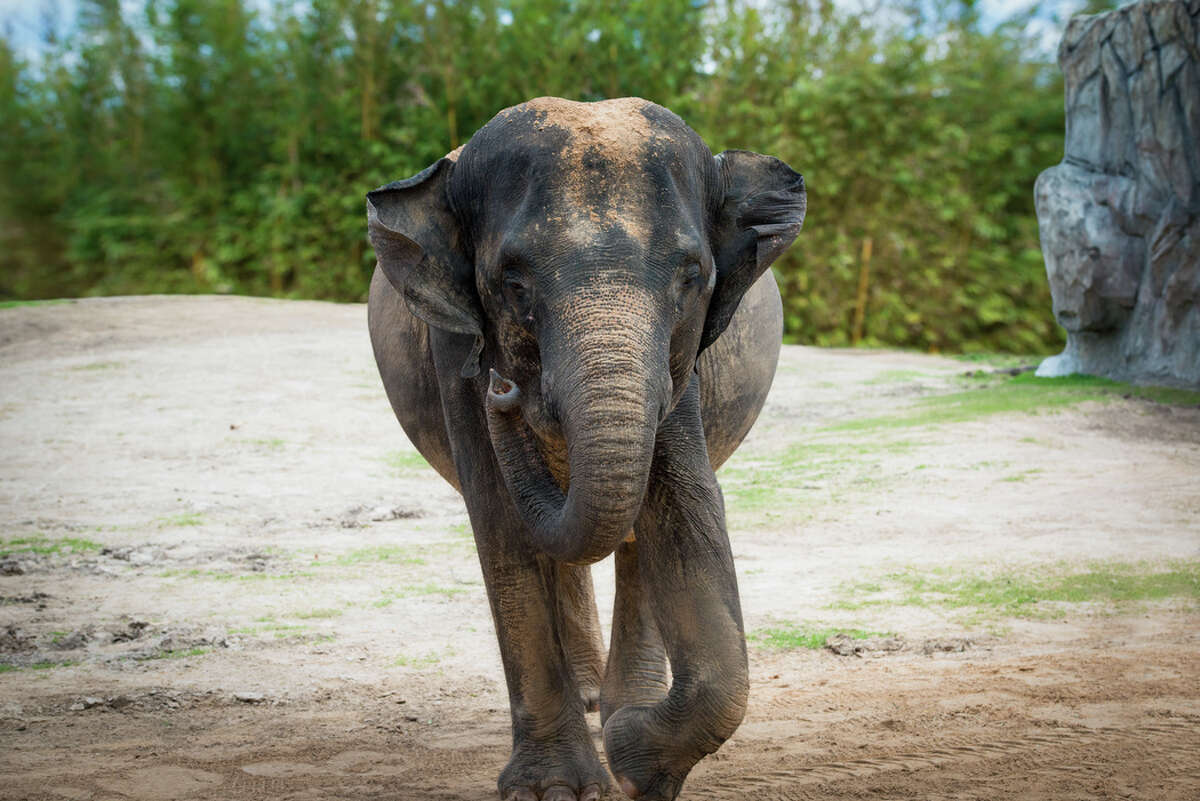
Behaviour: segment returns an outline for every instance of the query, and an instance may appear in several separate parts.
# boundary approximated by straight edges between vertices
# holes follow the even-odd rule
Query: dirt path
[[[371,361],[363,306],[227,298],[135,298],[0,309],[0,652],[0,799],[468,799],[489,798],[508,751],[507,703],[474,548],[460,499],[418,458],[392,417]],[[976,366],[925,355],[786,347],[769,406],[743,449],[722,472],[752,654],[752,707],[734,738],[692,773],[682,799],[923,798],[1200,798],[1200,612],[1193,587],[1200,551],[1200,407],[1133,399],[989,407],[1006,390],[961,377]],[[790,647],[837,631],[858,632],[836,652]],[[611,564],[594,569],[603,618],[611,612]]]

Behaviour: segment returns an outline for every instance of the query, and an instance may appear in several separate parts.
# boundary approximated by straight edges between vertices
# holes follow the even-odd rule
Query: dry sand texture
[[[371,359],[363,306],[202,297],[111,299],[0,309],[0,694],[1,799],[491,799],[509,738],[506,697],[476,557],[460,499],[416,455],[391,415]],[[722,472],[751,648],[752,706],[734,738],[692,773],[682,799],[1200,798],[1200,616],[1195,585],[1200,554],[1200,407],[1132,398],[991,410],[1005,379],[964,379],[972,364],[925,355],[786,347],[769,406],[745,445]],[[611,612],[612,566],[595,568],[602,617]],[[828,649],[791,647],[839,631],[859,631]]]

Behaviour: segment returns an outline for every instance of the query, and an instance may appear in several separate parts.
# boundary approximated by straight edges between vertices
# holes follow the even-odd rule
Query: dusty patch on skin
[[[665,132],[653,125],[643,112],[654,105],[644,99],[632,97],[585,103],[543,96],[517,106],[517,110],[530,110],[539,113],[536,129],[557,128],[567,131],[568,137],[559,155],[564,169],[565,204],[561,207],[578,211],[568,215],[567,231],[577,242],[593,241],[603,230],[616,227],[624,231],[633,241],[644,242],[648,236],[646,215],[636,213],[640,203],[654,195],[642,167],[647,149],[655,138],[664,136]],[[608,203],[598,204],[589,201],[589,197],[597,193],[607,194]]]
[[[539,122],[538,129],[553,126],[572,132],[572,138],[562,154],[580,156],[587,147],[616,146],[627,153],[657,134],[642,111],[654,105],[642,98],[628,97],[589,103],[573,101],[555,97],[540,97],[521,104],[515,108],[537,111],[544,115]],[[632,156],[627,156],[626,160],[614,162],[619,166],[626,166],[632,162]]]

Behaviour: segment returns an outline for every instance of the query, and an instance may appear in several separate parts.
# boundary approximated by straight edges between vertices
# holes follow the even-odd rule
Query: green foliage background
[[[374,261],[365,239],[364,192],[416,172],[462,142],[501,108],[547,93],[585,100],[636,94],[675,109],[717,150],[742,147],[780,156],[807,176],[810,212],[800,240],[775,268],[784,291],[788,340],[816,344],[883,344],[934,350],[1046,352],[1059,347],[1038,241],[1031,191],[1036,174],[1062,158],[1062,81],[1054,64],[1033,57],[1022,16],[985,32],[972,0],[884,6],[875,14],[850,14],[827,0],[774,2],[659,0],[358,1],[150,0],[134,15],[117,0],[85,0],[69,33],[46,41],[35,64],[24,62],[7,38],[0,45],[0,300],[117,293],[220,292],[362,301]]]

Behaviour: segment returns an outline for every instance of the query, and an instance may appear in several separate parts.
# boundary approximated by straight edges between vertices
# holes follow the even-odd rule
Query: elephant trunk
[[[565,399],[563,425],[570,477],[565,495],[547,467],[536,440],[521,417],[519,388],[493,371],[487,401],[488,424],[502,474],[518,510],[531,532],[534,546],[559,562],[587,565],[609,556],[630,532],[645,495],[657,429],[669,401],[670,382],[653,380],[653,347],[630,349],[628,339],[622,343],[610,342],[577,353],[567,383],[572,389]]]

